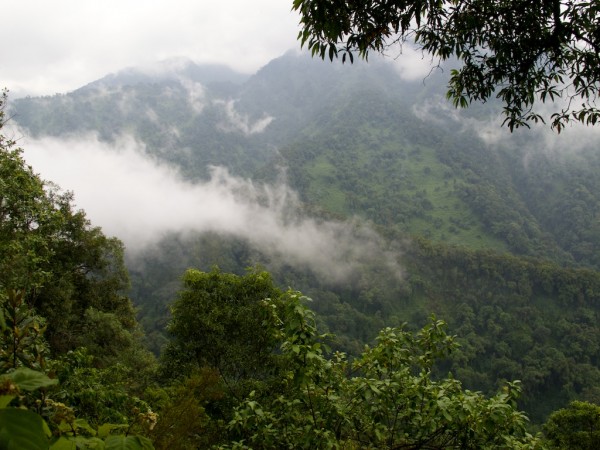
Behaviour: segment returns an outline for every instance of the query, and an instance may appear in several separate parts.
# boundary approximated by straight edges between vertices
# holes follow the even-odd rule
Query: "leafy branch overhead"
[[[522,126],[529,127],[531,122],[545,122],[550,118],[551,126],[559,132],[571,121],[594,125],[600,120],[600,111],[596,105],[600,84],[600,4],[594,1],[548,0],[533,2],[526,0],[443,0],[435,1],[415,0],[294,0],[293,8],[301,13],[299,40],[315,55],[333,60],[339,56],[352,62],[355,54],[366,59],[370,52],[386,52],[392,45],[412,40],[426,53],[441,61],[457,58],[462,65],[451,73],[447,94],[456,106],[465,107],[475,100],[485,102],[495,97],[503,103],[504,123],[511,131]],[[549,101],[556,104],[556,112],[545,114],[535,105]]]

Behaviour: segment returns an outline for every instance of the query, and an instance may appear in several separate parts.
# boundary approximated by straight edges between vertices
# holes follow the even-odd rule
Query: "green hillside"
[[[312,60],[291,53],[271,62],[248,80],[227,75],[227,83],[215,83],[213,68],[188,67],[184,74],[164,79],[135,78],[130,72],[93,83],[70,94],[51,97],[19,99],[13,105],[16,122],[34,136],[49,135],[58,136],[97,131],[101,139],[110,140],[129,132],[144,143],[149,153],[178,166],[189,179],[207,178],[209,165],[226,166],[236,175],[266,181],[274,180],[275,167],[286,167],[290,183],[308,204],[339,216],[361,216],[385,227],[443,242],[478,249],[487,248],[550,259],[561,264],[579,264],[597,267],[599,191],[597,187],[600,162],[592,147],[574,154],[567,147],[558,158],[532,149],[540,138],[534,131],[517,139],[507,136],[500,145],[490,146],[478,135],[478,128],[488,124],[478,119],[493,116],[493,106],[478,106],[462,115],[465,126],[450,116],[441,95],[443,78],[437,71],[422,81],[403,82],[391,66],[380,62],[349,67]],[[273,118],[261,132],[252,132],[252,126],[267,118]]]
[[[323,112],[308,133],[310,138],[297,140],[282,150],[282,156],[289,169],[291,185],[302,193],[304,201],[318,205],[328,211],[347,216],[359,215],[382,226],[452,244],[460,244],[475,248],[489,248],[504,250],[508,247],[485,228],[481,220],[461,195],[461,189],[465,184],[462,173],[443,160],[440,155],[452,151],[443,130],[433,130],[425,135],[424,124],[411,113],[410,104],[405,104],[401,98],[386,96],[383,91],[357,91],[352,98],[332,111]],[[420,127],[423,134],[417,133]]]
[[[217,264],[225,272],[243,273],[246,267],[261,264],[271,271],[278,286],[290,286],[313,298],[320,325],[338,335],[335,347],[357,355],[382,327],[407,322],[415,329],[425,324],[431,312],[447,321],[463,346],[453,359],[445,362],[439,370],[450,370],[470,388],[493,392],[502,380],[521,379],[524,385],[523,405],[537,423],[572,399],[600,400],[600,335],[598,331],[600,278],[600,157],[592,144],[576,152],[567,147],[554,153],[539,150],[541,136],[534,131],[487,144],[480,132],[493,112],[493,105],[480,106],[463,114],[449,111],[440,93],[444,91],[436,72],[424,80],[404,82],[390,65],[379,62],[348,67],[287,53],[247,79],[228,76],[226,84],[208,80],[200,66],[186,72],[184,78],[156,79],[116,76],[66,95],[13,101],[14,120],[35,136],[96,132],[107,141],[128,132],[144,143],[149,154],[179,166],[188,179],[206,179],[209,165],[227,166],[234,174],[267,183],[275,182],[284,167],[288,181],[312,217],[342,221],[356,217],[369,221],[395,255],[405,272],[398,278],[383,261],[373,261],[352,279],[332,284],[314,270],[277,259],[240,238],[224,237],[218,234],[171,234],[130,262],[133,298],[155,353],[165,341],[164,327],[169,318],[167,305],[175,298],[183,271],[191,266],[206,270]],[[259,131],[258,124],[267,117],[272,119]],[[193,85],[202,93],[193,97]]]

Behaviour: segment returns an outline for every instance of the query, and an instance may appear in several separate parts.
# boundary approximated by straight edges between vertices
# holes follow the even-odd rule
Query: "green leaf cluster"
[[[418,333],[414,334],[399,328],[383,329],[375,346],[366,348],[360,356],[351,362],[341,352],[327,356],[314,324],[314,313],[306,308],[299,293],[287,292],[286,297],[285,316],[282,320],[284,333],[281,351],[288,362],[281,374],[281,389],[269,397],[251,392],[237,408],[229,425],[234,441],[220,448],[324,448],[433,448],[440,449],[463,448],[540,448],[540,440],[526,432],[526,416],[516,409],[516,400],[520,391],[518,383],[508,383],[500,393],[488,398],[479,393],[463,389],[460,382],[450,377],[437,380],[432,377],[431,368],[434,361],[449,354],[455,346],[452,338],[446,334],[444,322],[434,319]]]
[[[115,429],[122,430],[122,426],[106,425],[99,428],[97,432],[82,420],[71,417],[68,427],[64,420],[66,416],[62,416],[63,420],[58,428],[59,434],[53,433],[42,416],[32,409],[13,407],[5,407],[23,391],[33,391],[50,387],[57,384],[57,380],[48,378],[44,373],[26,368],[19,368],[12,372],[0,376],[0,448],[11,450],[73,450],[81,448],[89,448],[109,450],[125,449],[130,450],[150,450],[154,448],[148,439],[140,436],[115,435],[109,433]],[[57,404],[62,406],[63,413],[70,410],[61,404]]]
[[[565,408],[555,411],[549,418],[544,427],[544,433],[550,449],[592,450],[600,447],[600,407],[599,405],[586,402],[574,401]]]

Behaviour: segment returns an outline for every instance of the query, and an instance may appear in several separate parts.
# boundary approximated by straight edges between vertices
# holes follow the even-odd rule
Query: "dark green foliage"
[[[25,303],[25,293],[21,291],[8,290],[4,298],[0,296],[0,313],[4,318],[4,322],[0,327],[0,373],[20,367],[25,367],[37,369],[42,369],[45,365],[45,359],[48,355],[48,347],[43,335],[45,328],[43,318],[34,314],[30,306]]]
[[[230,368],[197,370],[167,390],[170,397],[160,408],[166,423],[158,425],[153,433],[157,448],[194,448],[201,445],[217,444],[221,448],[386,448],[399,446],[413,449],[425,445],[429,448],[537,448],[538,440],[525,432],[526,417],[515,409],[519,389],[517,384],[510,384],[500,393],[490,398],[463,389],[459,381],[450,378],[434,379],[432,370],[437,359],[447,357],[456,347],[441,321],[433,320],[419,332],[414,334],[401,328],[387,328],[380,333],[377,345],[366,349],[351,364],[342,353],[331,354],[324,342],[328,337],[317,333],[315,314],[305,306],[307,299],[297,292],[275,292],[270,279],[265,272],[254,272],[242,277],[214,270],[210,273],[189,270],[184,277],[185,287],[173,307],[174,319],[170,328],[174,343],[183,348],[182,338],[192,336],[185,333],[197,329],[195,340],[211,339],[200,344],[207,349],[198,348],[196,366],[221,364],[221,358],[211,353],[225,343],[237,349],[229,353],[236,358],[259,342],[271,353],[275,351],[279,363],[269,367],[273,376],[268,389],[238,390],[236,397],[228,402],[233,411],[214,411],[215,400],[223,405],[222,398],[231,392],[228,382],[221,384]],[[233,338],[229,333],[233,324],[240,325],[231,306],[238,307],[252,321],[248,306],[253,306],[262,320],[254,333]],[[248,382],[262,380],[265,373],[244,369],[249,363],[235,359],[235,363]],[[221,328],[207,317],[220,319]],[[261,355],[264,364],[269,364],[266,352]],[[246,353],[251,363],[256,356]],[[185,371],[185,366],[179,361],[179,367]]]
[[[520,390],[511,383],[500,393],[491,398],[463,389],[459,382],[451,378],[434,381],[430,375],[435,360],[448,355],[454,346],[451,337],[446,335],[443,322],[434,320],[415,335],[398,328],[387,328],[380,333],[377,344],[367,349],[351,364],[342,353],[328,355],[315,326],[313,313],[302,304],[301,294],[290,292],[286,295],[285,316],[282,321],[283,340],[281,351],[288,363],[283,368],[281,376],[282,392],[266,398],[257,398],[252,392],[237,409],[229,426],[235,441],[223,448],[250,449],[300,448],[304,449],[369,448],[412,448],[451,449],[514,448],[529,449],[538,448],[539,441],[525,432],[526,417],[515,409],[515,400]]]
[[[223,273],[215,267],[210,273],[189,269],[183,277],[184,288],[172,306],[172,319],[167,328],[168,333],[172,338],[166,347],[161,359],[162,370],[172,378],[190,374],[195,370],[206,366],[216,369],[227,383],[234,383],[248,379],[263,379],[271,373],[275,364],[273,352],[277,343],[271,329],[276,325],[271,322],[272,316],[264,304],[264,299],[273,299],[276,305],[281,293],[274,285],[270,275],[265,271],[255,270],[243,276]]]
[[[595,326],[599,312],[600,273],[594,271],[565,269],[547,262],[520,259],[513,256],[495,254],[491,252],[473,252],[458,248],[450,248],[421,241],[412,251],[414,256],[410,258],[418,267],[419,278],[413,277],[408,280],[414,286],[408,304],[425,303],[424,308],[446,318],[462,346],[453,358],[452,372],[470,388],[491,392],[500,380],[522,379],[524,393],[520,403],[535,422],[542,422],[551,411],[576,398],[594,399],[594,388],[600,379],[600,336]]]
[[[13,148],[14,142],[5,139],[2,134],[0,141],[0,244],[2,251],[0,255],[0,268],[2,275],[0,281],[2,289],[30,289],[39,287],[48,279],[47,262],[52,254],[52,239],[56,236],[62,222],[59,203],[64,199],[46,193],[42,182],[35,175],[30,167],[26,165],[20,155],[20,150]],[[2,122],[2,116],[0,116],[0,127]]]
[[[150,436],[154,445],[157,450],[190,450],[200,448],[208,448],[213,444],[223,441],[226,430],[223,422],[212,418],[209,414],[214,415],[214,404],[221,401],[226,395],[220,375],[215,369],[204,368],[195,372],[188,377],[156,392],[157,396],[153,402],[156,406],[159,417],[157,424],[151,431]]]
[[[42,319],[23,303],[24,295],[10,290],[2,305],[6,321],[0,328],[0,414],[4,428],[0,429],[0,448],[47,448],[51,444],[53,449],[70,448],[76,440],[81,446],[101,442],[114,431],[121,432],[125,429],[130,433],[147,431],[146,422],[156,420],[148,405],[131,394],[144,383],[144,372],[151,370],[153,360],[145,359],[147,367],[132,374],[132,366],[127,366],[122,363],[139,362],[140,356],[133,356],[107,369],[98,369],[92,366],[94,358],[87,355],[85,349],[69,353],[58,360],[47,359],[47,345],[43,335],[44,329],[39,324]],[[143,448],[134,445],[141,444],[146,449],[152,448],[149,442],[137,438],[133,442],[127,441],[127,445],[133,445],[132,449]],[[46,371],[56,378],[51,379],[40,370]],[[112,427],[110,432],[103,431],[108,426]],[[61,380],[60,388],[55,387]],[[53,440],[49,440],[52,431]],[[43,393],[34,392],[41,389]]]
[[[593,450],[600,447],[600,408],[598,405],[585,402],[577,401],[570,403],[568,407],[554,412],[544,426],[544,433],[549,445],[550,449],[573,450]]]
[[[148,439],[132,433],[133,429],[131,425],[119,425],[105,424],[101,427],[93,428],[84,420],[75,417],[73,409],[44,395],[33,404],[29,400],[32,391],[48,388],[57,384],[57,380],[48,378],[45,374],[26,368],[19,368],[7,374],[0,375],[0,448],[10,450],[41,450],[45,449],[56,450],[83,448],[124,449],[135,450],[150,450],[154,448]],[[115,430],[121,432],[126,429],[128,435],[110,433]],[[15,399],[13,407],[6,406]],[[49,427],[45,418],[51,423]]]
[[[126,365],[124,361],[104,369],[99,369],[93,366],[94,359],[84,348],[68,353],[50,364],[51,373],[59,379],[61,389],[52,395],[53,399],[71,407],[76,411],[79,418],[84,419],[95,429],[106,423],[119,424],[126,424],[136,420],[136,412],[147,412],[151,407],[135,395],[141,391],[140,387],[148,384],[148,374],[141,371],[132,373],[131,368]],[[152,367],[145,368],[147,373]]]
[[[524,389],[519,402],[537,424],[543,422],[549,413],[576,398],[594,401],[600,380],[600,336],[594,324],[598,317],[600,278],[597,272],[583,269],[567,269],[547,261],[528,259],[487,251],[474,251],[460,247],[453,247],[421,239],[405,245],[402,259],[405,270],[403,279],[390,278],[387,272],[375,264],[364,269],[360,277],[339,285],[326,284],[307,271],[288,267],[274,274],[279,285],[299,287],[314,299],[312,307],[317,313],[318,326],[337,335],[332,347],[358,356],[364,344],[370,342],[382,327],[399,325],[407,320],[412,327],[424,326],[431,311],[447,320],[461,347],[442,368],[449,370],[470,389],[493,393],[503,380],[522,379]],[[260,261],[260,254],[249,250],[247,246],[231,243],[222,244],[229,267],[241,267],[249,262],[246,258],[251,256]],[[169,264],[156,258],[148,261],[158,278],[150,280],[160,286],[160,273],[169,274]],[[178,264],[193,264],[194,255],[183,251],[187,247],[180,241],[181,253],[176,252]],[[390,239],[401,240],[404,236],[389,234]]]
[[[521,156],[512,164],[515,184],[528,208],[536,218],[545,231],[554,237],[559,245],[570,253],[575,261],[590,267],[600,268],[599,254],[596,250],[600,245],[600,232],[598,219],[600,200],[596,194],[600,189],[600,179],[597,175],[600,159],[598,152],[591,149],[581,151],[574,155],[546,154],[523,155],[527,160],[527,165],[522,164]]]

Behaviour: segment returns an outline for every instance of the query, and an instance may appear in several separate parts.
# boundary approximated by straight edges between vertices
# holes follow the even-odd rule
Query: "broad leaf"
[[[139,436],[109,436],[105,441],[105,450],[155,450],[150,440],[146,438]]]
[[[0,449],[5,450],[40,450],[49,448],[49,443],[48,439],[50,435],[49,431],[43,419],[32,411],[15,408],[0,409]]]
[[[40,388],[47,387],[57,384],[58,380],[49,378],[48,376],[40,372],[24,367],[22,367],[10,373],[3,376],[3,377],[7,377],[13,381],[21,390],[32,391]]]
[[[64,437],[60,437],[59,439],[50,446],[50,450],[77,450],[77,447],[75,442],[68,439]]]
[[[86,449],[103,450],[105,447],[104,441],[95,437],[91,438],[79,436],[75,437],[67,437],[69,438],[63,436],[51,445],[49,450],[73,450]]]
[[[99,438],[105,438],[107,437],[116,430],[126,430],[128,427],[128,425],[122,424],[113,424],[107,423],[109,424],[104,424],[98,427],[97,434]]]
[[[0,408],[4,408],[8,406],[9,404],[16,396],[12,395],[0,395]]]

